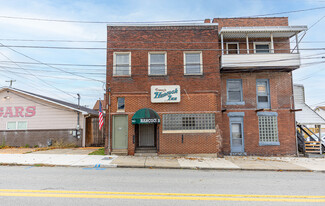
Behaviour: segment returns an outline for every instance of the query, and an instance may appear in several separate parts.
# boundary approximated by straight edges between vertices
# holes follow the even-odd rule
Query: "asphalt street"
[[[224,171],[202,170],[156,169],[99,168],[42,167],[2,166],[0,170],[0,199],[1,205],[124,205],[249,205],[325,205],[325,173],[315,172],[278,172],[256,171]]]

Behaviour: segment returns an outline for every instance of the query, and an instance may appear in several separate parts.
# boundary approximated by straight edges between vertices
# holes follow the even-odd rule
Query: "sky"
[[[194,20],[212,19],[218,17],[237,17],[267,14],[320,7],[325,7],[325,0],[197,0],[95,0],[0,0],[0,86],[10,86],[8,80],[15,80],[13,87],[77,104],[77,92],[81,97],[81,105],[92,108],[96,100],[103,97],[105,84],[106,42],[106,23],[83,23],[69,22],[39,21],[24,19],[14,19],[9,17],[18,17],[39,19],[105,22],[144,22],[167,21]],[[325,105],[325,50],[301,50],[301,58],[302,67],[293,73],[294,83],[305,85],[306,102],[313,107],[320,105]],[[289,17],[289,25],[302,25],[313,26],[307,32],[300,44],[300,49],[315,48],[325,48],[325,8],[316,10],[275,15]],[[102,48],[100,49],[68,49],[36,48],[40,46],[51,47],[63,47]],[[12,47],[13,46],[36,46],[34,48]],[[38,41],[41,40],[64,40],[67,42],[57,41]],[[37,41],[20,41],[22,40],[39,40]]]

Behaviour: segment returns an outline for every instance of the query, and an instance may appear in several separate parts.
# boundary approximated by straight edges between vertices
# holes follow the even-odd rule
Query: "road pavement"
[[[311,205],[325,205],[325,192],[324,187],[325,173],[313,172],[286,172],[264,171],[242,171],[234,170],[230,171],[208,170],[153,169],[127,168],[47,167],[24,166],[1,166],[0,171],[0,199],[1,205],[114,205],[233,205]]]

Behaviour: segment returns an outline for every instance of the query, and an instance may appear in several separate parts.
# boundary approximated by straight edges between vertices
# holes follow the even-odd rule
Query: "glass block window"
[[[231,79],[227,80],[227,101],[230,102],[241,102],[242,100],[242,83],[241,79]]]
[[[186,75],[201,75],[202,73],[202,61],[201,52],[191,52],[187,53],[184,53],[184,62],[185,66],[184,73]]]
[[[164,53],[149,53],[149,75],[166,75],[166,54]]]
[[[205,113],[203,114],[163,114],[163,130],[208,130],[215,129],[215,114],[211,113]]]
[[[114,63],[113,75],[116,76],[127,76],[131,75],[131,53],[114,53]]]
[[[259,137],[260,137],[259,141],[262,142],[277,142],[279,141],[278,136],[278,129],[277,120],[277,116],[258,116],[259,124]]]

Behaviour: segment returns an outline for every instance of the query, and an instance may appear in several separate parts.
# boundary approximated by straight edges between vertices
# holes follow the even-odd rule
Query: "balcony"
[[[267,26],[263,27],[222,27],[219,33],[221,44],[222,55],[221,58],[221,72],[253,71],[258,70],[264,70],[291,71],[300,67],[299,41],[298,36],[299,33],[307,30],[307,26],[280,26],[276,27],[272,26]],[[289,45],[293,42],[289,40],[291,37],[295,37],[295,44],[292,50]]]
[[[233,70],[254,69],[261,69],[265,70],[270,69],[274,70],[275,69],[293,70],[300,67],[300,54],[298,53],[259,53],[255,54],[226,54],[221,56],[221,70],[225,72],[230,70],[235,71]]]

